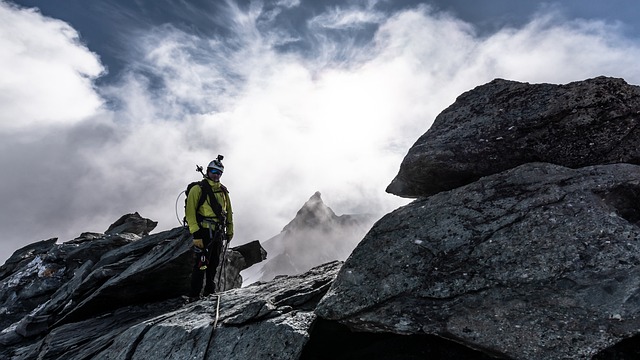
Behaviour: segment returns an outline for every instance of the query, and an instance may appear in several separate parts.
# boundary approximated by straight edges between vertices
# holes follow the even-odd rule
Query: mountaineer
[[[194,256],[194,265],[191,278],[191,290],[188,297],[192,299],[200,298],[203,282],[205,279],[204,296],[212,294],[216,291],[214,279],[219,262],[224,240],[231,241],[233,234],[233,214],[228,190],[219,182],[224,170],[222,162],[223,156],[218,155],[217,159],[210,162],[203,180],[196,183],[188,189],[185,207],[185,217],[190,232],[193,236]]]

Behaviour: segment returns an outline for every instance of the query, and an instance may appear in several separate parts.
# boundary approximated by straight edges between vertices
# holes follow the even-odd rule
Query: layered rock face
[[[38,353],[25,349],[38,339],[62,336],[63,342],[56,351],[65,353],[70,343],[82,344],[92,337],[101,337],[105,331],[122,328],[113,324],[133,324],[175,308],[180,301],[175,301],[188,292],[193,264],[190,233],[183,227],[148,236],[156,223],[135,213],[123,216],[103,234],[85,233],[76,239],[60,244],[53,239],[33,244],[17,251],[0,269],[0,345],[0,357],[8,358],[11,353],[20,354],[26,351],[31,355],[21,355],[16,358],[37,358]],[[218,288],[227,289],[240,287],[242,281],[239,272],[265,258],[264,250],[256,242],[229,249],[219,270]],[[154,303],[175,299],[162,306]],[[82,323],[80,329],[68,324]]]
[[[634,337],[640,330],[640,229],[636,223],[640,220],[640,166],[625,164],[588,167],[575,170],[546,163],[531,163],[482,179],[470,185],[414,202],[383,218],[364,239],[343,267],[331,291],[324,299],[318,311],[321,317],[339,321],[354,330],[406,334],[432,334],[462,342],[470,347],[518,359],[553,359],[588,358],[626,338]]]
[[[638,163],[640,107],[640,90],[618,79],[600,78],[564,85],[533,85],[497,80],[462,95],[412,147],[389,191],[402,195],[421,198],[383,217],[364,238],[341,269],[334,284],[316,310],[322,319],[336,321],[354,331],[408,335],[426,334],[448,339],[496,358],[529,359],[634,359],[640,357],[640,167]]]

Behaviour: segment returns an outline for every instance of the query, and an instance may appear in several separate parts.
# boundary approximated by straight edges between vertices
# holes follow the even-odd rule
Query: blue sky
[[[624,78],[630,83],[639,85],[640,11],[634,1],[435,1],[311,1],[307,0],[245,1],[170,1],[0,0],[0,168],[0,261],[22,245],[54,236],[65,242],[85,231],[102,232],[123,213],[136,211],[159,222],[159,231],[178,226],[175,211],[176,198],[187,183],[198,179],[194,164],[206,164],[218,154],[225,154],[227,171],[222,180],[230,189],[237,222],[237,243],[275,236],[316,190],[338,214],[365,212],[382,214],[408,202],[383,192],[412,143],[428,129],[437,114],[452,103],[459,94],[498,77],[527,82],[564,83],[602,75]]]

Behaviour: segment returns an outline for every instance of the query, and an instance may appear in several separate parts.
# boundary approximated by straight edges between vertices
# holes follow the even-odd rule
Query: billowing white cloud
[[[50,124],[66,124],[76,122],[95,112],[102,104],[101,98],[94,91],[92,80],[99,76],[104,70],[97,57],[81,44],[78,34],[72,27],[61,21],[44,17],[35,10],[19,10],[4,1],[0,1],[0,79],[0,132]]]
[[[624,37],[615,24],[563,19],[560,15],[547,12],[539,14],[527,25],[480,36],[470,24],[425,6],[389,14],[375,12],[371,4],[347,9],[333,8],[308,20],[306,32],[287,32],[275,25],[276,17],[261,16],[264,10],[255,4],[246,10],[232,4],[216,16],[232,34],[224,37],[195,36],[168,25],[146,31],[130,41],[144,56],[130,58],[130,66],[120,82],[97,90],[118,106],[98,112],[101,99],[92,88],[91,79],[101,71],[100,65],[83,67],[78,59],[95,59],[68,26],[35,13],[2,5],[3,16],[32,19],[28,24],[49,37],[71,39],[54,50],[70,48],[78,53],[61,61],[84,86],[50,88],[38,96],[73,98],[74,104],[89,103],[87,108],[72,109],[75,105],[22,114],[25,124],[39,124],[44,113],[63,122],[55,141],[40,136],[37,141],[12,138],[10,143],[19,158],[0,155],[0,167],[10,170],[0,175],[3,219],[15,214],[20,221],[0,220],[3,237],[25,244],[52,232],[64,241],[82,231],[102,231],[123,213],[136,211],[159,222],[159,230],[178,226],[174,209],[176,197],[189,181],[198,180],[194,164],[205,165],[218,154],[225,155],[226,172],[222,180],[230,188],[237,224],[236,243],[257,239],[264,240],[278,233],[313,192],[320,191],[326,203],[338,213],[372,212],[382,214],[407,201],[384,193],[410,146],[430,126],[435,117],[461,93],[497,77],[521,81],[563,83],[600,75],[622,77],[632,83],[640,83],[640,70],[633,65],[640,54],[639,42]],[[47,190],[21,192],[24,178],[35,190],[40,188],[19,157],[33,161],[42,158],[54,164],[62,158],[70,165],[44,167]],[[41,65],[49,56],[40,45],[26,43],[25,59]],[[38,98],[24,95],[4,104],[8,113],[16,113]],[[370,40],[355,42],[357,24],[369,23]],[[0,70],[19,59],[0,55]],[[284,50],[280,46],[294,41],[308,45]],[[25,91],[19,84],[7,85],[8,93]],[[0,39],[10,38],[9,29],[0,24]],[[47,220],[34,224],[28,221],[32,216]],[[284,7],[277,16],[287,16]],[[50,191],[58,195],[44,199]],[[289,6],[301,6],[292,0]]]

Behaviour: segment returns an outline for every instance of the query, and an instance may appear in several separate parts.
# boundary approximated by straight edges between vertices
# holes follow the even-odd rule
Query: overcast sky
[[[222,180],[230,189],[236,220],[236,244],[275,236],[315,191],[320,191],[325,202],[338,214],[367,212],[382,214],[408,202],[384,192],[410,146],[428,129],[436,115],[452,103],[459,94],[498,77],[517,81],[563,83],[602,75],[621,77],[633,84],[640,84],[640,43],[639,10],[636,1],[567,0],[555,2],[497,0],[493,1],[328,1],[294,0],[259,1],[79,0],[0,0],[0,229],[0,263],[21,246],[54,236],[65,242],[85,231],[102,232],[122,214],[137,211],[143,216],[159,221],[158,231],[179,226],[175,211],[176,199],[188,182],[200,179],[194,165],[205,165],[218,154],[224,154],[226,170]],[[183,197],[179,199],[179,218],[182,214]]]

